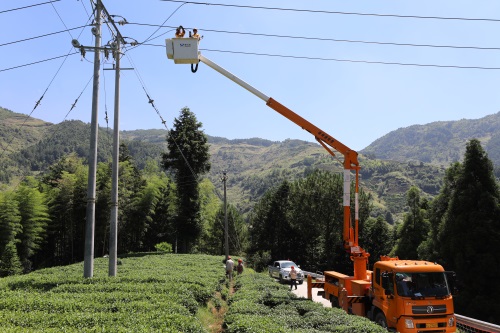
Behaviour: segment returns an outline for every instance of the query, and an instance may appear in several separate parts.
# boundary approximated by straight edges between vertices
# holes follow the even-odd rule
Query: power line
[[[360,63],[371,64],[392,65],[403,66],[426,67],[442,68],[463,69],[495,70],[500,70],[500,67],[467,66],[451,65],[425,64],[413,63],[391,62],[360,60],[347,59],[329,58],[316,57],[300,56],[277,54],[259,53],[251,52],[235,51],[227,50],[205,49],[199,49],[202,51],[238,54],[273,57],[286,58],[309,60],[329,61],[340,62]],[[141,45],[160,47],[165,47],[165,45],[153,44],[143,44]]]
[[[55,7],[52,1],[50,2],[52,7],[56,13],[62,23],[66,29],[66,30],[72,39],[73,39],[73,35],[72,37],[71,33],[66,25],[64,21]]]
[[[444,68],[467,69],[495,70],[500,70],[500,67],[492,67],[470,66],[444,65],[411,63],[391,62],[361,60],[343,59],[329,58],[313,57],[299,56],[272,54],[259,53],[249,52],[233,51],[221,50],[201,49],[199,50],[214,52],[229,53],[251,55],[286,58],[327,61],[343,62],[358,63],[375,64],[392,65],[405,66],[428,67]]]
[[[368,44],[385,45],[401,46],[420,47],[441,48],[464,49],[489,50],[500,50],[500,47],[491,47],[471,46],[449,45],[426,44],[406,43],[386,42],[376,41],[354,40],[345,39],[325,38],[318,37],[296,36],[289,35],[269,34],[259,33],[245,32],[209,29],[199,29],[204,31],[211,32],[232,34],[245,35],[255,36],[272,37],[279,38],[300,39],[305,40],[328,41],[335,42],[358,43]],[[139,23],[129,23],[127,24],[146,26],[156,26],[158,25]],[[158,27],[175,28],[170,26],[162,26],[164,25]]]
[[[68,53],[68,54],[55,57],[42,60],[26,64],[16,66],[8,68],[0,69],[0,72],[7,71],[14,69],[25,67],[41,63],[57,59],[70,56],[70,55],[79,54],[79,52],[74,52],[72,53]]]
[[[53,2],[57,2],[61,0],[51,0],[51,1],[40,3],[32,5],[21,7],[10,9],[2,11],[0,11],[0,14],[12,11],[20,10],[29,8],[42,5],[48,4],[52,4]]]
[[[177,3],[184,3],[198,5],[207,5],[216,6],[231,7],[253,9],[276,10],[282,11],[303,12],[313,13],[330,14],[348,15],[363,16],[386,17],[402,18],[425,19],[448,20],[472,21],[500,22],[500,19],[478,18],[454,17],[429,16],[407,15],[389,14],[371,13],[349,12],[320,10],[300,9],[291,8],[269,7],[257,6],[241,5],[223,4],[219,3],[195,2],[176,0],[161,0],[161,1]]]
[[[32,37],[19,40],[5,43],[4,44],[0,44],[0,47],[8,45],[13,44],[19,43],[32,40],[49,36],[62,33],[69,31],[74,30],[81,28],[83,28],[88,26],[90,25],[83,25],[85,26],[81,26],[64,30],[59,31],[42,35]]]
[[[144,43],[149,41],[154,34],[160,29],[163,24],[165,24],[178,10],[186,3],[183,3],[173,11],[165,20],[160,27],[153,32],[144,42]]]

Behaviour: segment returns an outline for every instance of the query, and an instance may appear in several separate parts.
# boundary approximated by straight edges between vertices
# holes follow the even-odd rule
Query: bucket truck
[[[401,260],[384,256],[375,263],[372,270],[367,270],[369,254],[358,243],[358,206],[359,170],[358,153],[345,145],[323,130],[319,128],[272,98],[266,95],[202,55],[198,48],[199,40],[194,38],[174,38],[166,40],[167,59],[171,59],[177,64],[191,64],[191,70],[195,72],[200,61],[236,83],[261,99],[271,108],[313,135],[318,142],[334,157],[337,152],[343,155],[344,178],[343,191],[343,245],[354,265],[354,276],[349,276],[339,272],[324,271],[325,281],[321,283],[324,290],[324,297],[330,300],[333,306],[342,307],[347,313],[367,317],[390,330],[404,333],[417,332],[428,333],[447,332],[456,332],[456,323],[454,312],[452,293],[454,284],[453,272],[445,272],[442,266],[432,262],[417,260]],[[351,171],[355,172],[354,217],[354,225],[351,220]]]

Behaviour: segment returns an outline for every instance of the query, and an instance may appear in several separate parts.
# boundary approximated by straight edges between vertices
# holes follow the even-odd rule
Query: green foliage
[[[166,242],[163,242],[155,245],[155,249],[160,252],[167,253],[172,253],[172,246],[171,244]]]
[[[500,194],[498,186],[493,175],[493,166],[478,140],[471,140],[468,144],[463,164],[456,168],[449,189],[450,193],[448,205],[444,214],[435,218],[440,220],[438,239],[439,253],[447,268],[451,270],[455,270],[464,288],[455,303],[456,311],[462,314],[490,322],[499,323],[500,309],[497,305],[500,294],[497,289],[491,287],[491,283],[500,273],[500,260],[492,250],[500,247]],[[482,310],[485,306],[489,308],[488,313]]]
[[[17,235],[22,232],[21,218],[17,202],[15,199],[15,194],[12,192],[5,192],[0,194],[0,253],[2,253],[6,245],[14,241]]]
[[[31,271],[32,265],[31,258],[40,247],[44,239],[47,223],[49,220],[48,208],[44,194],[39,191],[36,187],[36,183],[32,178],[27,178],[24,184],[20,185],[16,191],[16,201],[18,202],[19,214],[21,218],[20,223],[22,227],[22,232],[15,237],[20,241],[17,244],[18,253],[24,268],[25,273]]]
[[[273,259],[290,259],[310,271],[329,269],[336,269],[347,272],[353,267],[344,254],[342,242],[343,218],[343,179],[339,174],[323,171],[316,171],[304,178],[291,183],[283,182],[281,186],[266,193],[256,206],[250,218],[251,232],[251,246],[249,250],[249,260],[263,251],[268,251]],[[359,194],[360,212],[360,219],[367,219],[370,209],[369,197],[361,190]]]
[[[267,271],[269,263],[273,260],[273,259],[270,252],[268,251],[256,251],[258,252],[253,252],[249,254],[247,261],[250,266],[254,268],[255,271],[260,272]]]
[[[319,304],[303,298],[298,298],[288,290],[287,286],[279,284],[264,274],[249,273],[237,277],[236,282],[239,286],[238,291],[233,294],[228,301],[230,305],[225,317],[226,332],[233,333],[260,332],[278,332],[282,333],[295,332],[305,333],[336,332],[364,332],[368,333],[385,332],[382,328],[362,317],[348,315],[340,309],[334,308],[326,308]]]
[[[380,260],[380,255],[388,255],[392,249],[393,243],[390,226],[380,215],[379,217],[366,220],[364,229],[361,237],[360,238],[360,244],[363,244],[363,248],[370,254],[369,261],[369,265],[372,266],[376,261]]]
[[[403,223],[398,229],[396,245],[394,251],[394,255],[398,256],[401,259],[417,259],[418,255],[417,250],[420,244],[428,238],[429,228],[429,223],[427,219],[425,219],[425,211],[422,207],[422,203],[420,197],[419,188],[413,187],[407,192],[407,204],[409,208],[409,212],[405,215]]]
[[[148,255],[122,258],[117,277],[108,277],[108,259],[96,259],[94,279],[86,279],[81,276],[83,264],[77,264],[41,270],[22,276],[4,278],[0,280],[0,324],[3,332],[97,332],[207,332],[196,316],[198,309],[206,305],[224,274],[219,257],[195,255]]]
[[[458,121],[436,122],[424,125],[415,125],[393,131],[378,139],[360,152],[368,154],[379,159],[401,161],[421,161],[427,163],[446,165],[461,160],[464,154],[467,141],[476,138],[481,138],[481,142],[486,146],[488,153],[496,165],[500,165],[500,149],[498,132],[500,134],[500,112],[479,119],[469,120],[463,119]]]
[[[10,241],[3,249],[2,254],[0,258],[0,277],[2,277],[21,274],[23,272],[23,268],[20,260],[17,253],[17,249],[14,241]]]
[[[194,245],[202,231],[202,222],[200,218],[200,202],[198,184],[200,176],[210,171],[210,158],[206,136],[201,129],[202,124],[198,122],[194,114],[186,107],[181,110],[179,118],[175,118],[173,128],[169,131],[167,139],[168,148],[168,152],[163,154],[163,167],[167,170],[173,173],[177,187],[178,208],[177,215],[176,233],[180,246],[181,253],[188,253],[192,251]]]
[[[228,240],[229,252],[235,255],[241,255],[247,247],[247,243],[246,240],[248,236],[248,232],[246,226],[246,224],[241,215],[233,205],[229,204],[226,210],[228,225]],[[207,250],[209,254],[217,255],[221,255],[225,253],[225,223],[224,206],[222,203],[217,211],[216,216],[214,217],[207,230]]]

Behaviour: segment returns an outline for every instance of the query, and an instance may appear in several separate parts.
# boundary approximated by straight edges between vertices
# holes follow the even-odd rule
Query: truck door
[[[397,308],[397,299],[395,291],[394,273],[390,272],[385,272],[387,273],[382,273],[382,277],[381,279],[382,283],[382,287],[384,291],[384,295],[381,309],[383,310],[386,321],[388,327],[396,327],[397,323],[397,319],[399,316]]]
[[[276,268],[273,271],[273,277],[278,278],[279,278],[280,268],[280,264],[279,262],[275,262],[274,267]]]

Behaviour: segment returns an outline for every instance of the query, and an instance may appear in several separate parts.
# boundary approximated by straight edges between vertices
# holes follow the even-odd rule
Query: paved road
[[[312,288],[312,295],[313,301],[323,304],[323,306],[327,307],[331,307],[331,303],[320,295],[318,297],[317,293],[320,289],[316,288]],[[298,284],[297,289],[297,290],[293,289],[292,292],[296,294],[297,296],[307,298],[307,279],[302,285]]]

